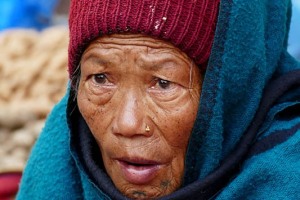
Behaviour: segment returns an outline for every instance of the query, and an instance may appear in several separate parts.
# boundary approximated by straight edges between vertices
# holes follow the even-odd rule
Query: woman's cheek
[[[107,104],[110,100],[115,90],[115,88],[110,88],[94,86],[91,82],[92,81],[88,81],[84,84],[83,89],[85,94],[85,98],[87,98],[89,102],[90,102],[93,104],[98,106]]]
[[[167,140],[170,145],[176,147],[181,147],[187,145],[196,117],[198,108],[199,101],[199,95],[195,94],[194,93],[194,97],[188,92],[179,99],[171,103],[165,103],[155,104],[152,108],[154,114],[155,112],[155,116],[154,120],[157,125],[162,131],[164,135],[165,140]],[[198,98],[195,98],[196,95]]]
[[[83,117],[90,127],[91,127],[92,123],[97,119],[94,118],[97,118],[97,114],[99,111],[98,107],[103,103],[103,102],[102,98],[96,95],[95,95],[82,85],[80,85],[84,87],[79,87],[77,97],[77,102],[79,110]]]

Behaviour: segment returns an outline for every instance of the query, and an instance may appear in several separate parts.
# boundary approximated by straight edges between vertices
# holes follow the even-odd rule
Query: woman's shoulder
[[[18,199],[41,199],[45,198],[45,195],[50,196],[54,199],[60,199],[64,196],[76,197],[81,186],[77,183],[80,178],[69,150],[69,131],[66,118],[66,112],[68,93],[53,109],[49,115],[42,131],[32,150],[21,181],[20,189],[18,195]]]
[[[270,84],[266,91],[260,107],[266,108],[263,102],[270,102],[272,99],[274,103],[270,104],[267,114],[257,134],[257,138],[253,143],[247,154],[247,158],[240,168],[239,172],[223,190],[219,194],[217,199],[300,199],[300,194],[297,192],[300,187],[300,100],[300,70],[295,70],[276,79]],[[274,101],[274,96],[279,97]]]
[[[251,156],[243,165],[240,172],[223,190],[218,196],[217,199],[290,199],[299,199],[300,195],[298,191],[300,187],[300,130],[299,128],[293,132],[295,133],[283,142],[270,148],[266,142],[265,145],[266,149],[263,151]],[[298,120],[300,125],[300,116]],[[280,132],[276,133],[280,135]]]

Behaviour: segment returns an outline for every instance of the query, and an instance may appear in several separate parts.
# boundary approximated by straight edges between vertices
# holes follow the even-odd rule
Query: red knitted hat
[[[140,33],[161,39],[172,43],[184,52],[198,64],[200,65],[206,62],[209,57],[213,40],[218,10],[219,0],[72,0],[71,4],[69,20],[70,35],[69,52],[69,72],[71,77],[79,63],[83,52],[89,43],[98,37],[102,35],[127,32],[132,33]]]

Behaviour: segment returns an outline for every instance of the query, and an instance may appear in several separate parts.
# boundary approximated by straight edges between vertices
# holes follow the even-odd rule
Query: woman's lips
[[[157,162],[149,160],[137,159],[119,159],[117,160],[119,164],[124,178],[129,182],[133,184],[145,184],[152,180],[156,175],[161,166],[162,165]]]

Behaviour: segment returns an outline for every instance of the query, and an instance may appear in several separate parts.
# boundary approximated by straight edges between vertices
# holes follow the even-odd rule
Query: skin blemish
[[[161,188],[165,190],[166,189],[169,187],[170,183],[170,181],[168,180],[165,180],[161,181],[161,185],[160,183]]]

